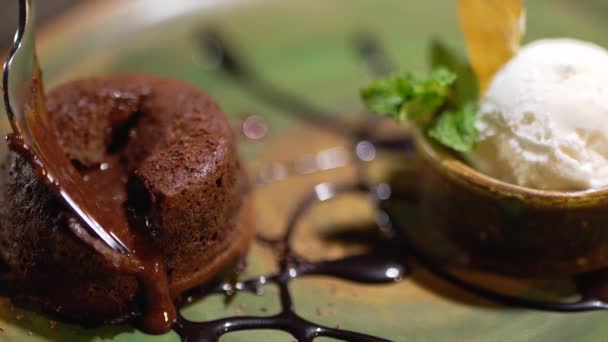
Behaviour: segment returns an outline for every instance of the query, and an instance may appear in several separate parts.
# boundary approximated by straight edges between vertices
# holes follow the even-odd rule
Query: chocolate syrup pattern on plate
[[[294,279],[314,275],[323,275],[366,284],[379,284],[396,282],[407,274],[407,267],[404,262],[406,256],[399,253],[400,248],[385,248],[383,253],[372,253],[349,256],[341,259],[311,262],[296,253],[291,246],[293,233],[302,216],[316,203],[329,200],[339,195],[352,192],[377,193],[363,184],[336,186],[324,183],[316,186],[314,191],[307,195],[299,204],[290,218],[284,235],[278,239],[259,238],[266,244],[272,247],[278,255],[279,273],[258,277],[233,284],[220,284],[202,292],[202,296],[217,293],[227,293],[237,291],[245,291],[258,294],[262,285],[272,283],[278,286],[282,310],[278,314],[269,317],[237,316],[204,322],[193,322],[179,316],[173,329],[180,335],[183,341],[217,341],[221,335],[235,331],[261,329],[274,329],[288,332],[301,342],[312,341],[315,337],[324,336],[349,341],[388,341],[381,338],[350,331],[323,326],[309,321],[296,314],[288,287],[289,282]],[[387,240],[387,244],[391,245],[391,240]]]

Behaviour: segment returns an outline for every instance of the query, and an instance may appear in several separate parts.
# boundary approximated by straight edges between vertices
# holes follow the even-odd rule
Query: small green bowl
[[[480,173],[440,146],[431,141],[417,129],[413,134],[418,153],[420,178],[417,187],[421,218],[425,225],[438,230],[467,253],[470,266],[492,272],[511,275],[540,277],[560,275],[572,275],[608,267],[608,189],[580,191],[543,191],[509,184]]]

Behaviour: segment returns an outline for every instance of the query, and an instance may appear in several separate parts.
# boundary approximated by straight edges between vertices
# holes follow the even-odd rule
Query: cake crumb
[[[240,305],[239,303],[239,308],[243,310],[247,308],[247,304],[243,303],[241,303]]]
[[[260,310],[262,312],[266,312],[269,310],[265,307],[261,307]]]
[[[321,307],[317,307],[316,309],[316,313],[318,316],[322,316],[323,315],[323,311]]]
[[[17,321],[21,321],[24,317],[24,315],[22,314],[17,314],[15,317],[15,318]]]
[[[235,315],[240,315],[242,314],[242,310],[239,308],[238,307],[235,311]]]
[[[336,300],[335,299],[331,299],[328,303],[328,306],[334,306],[336,304]]]
[[[34,335],[33,334],[31,330],[28,330],[27,334],[30,336]]]
[[[335,328],[335,329],[340,330],[341,330],[341,325],[339,324],[337,324]]]
[[[49,321],[50,327],[52,329],[54,329],[57,323],[56,321],[52,320]]]
[[[0,332],[4,332],[6,330],[2,327],[0,327]]]

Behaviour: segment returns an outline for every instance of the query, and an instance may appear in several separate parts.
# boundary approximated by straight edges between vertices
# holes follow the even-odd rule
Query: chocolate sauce
[[[97,170],[90,170],[84,174],[79,173],[65,155],[48,121],[48,115],[44,104],[45,100],[42,83],[41,72],[38,68],[34,74],[32,93],[34,100],[29,106],[30,110],[26,114],[27,127],[31,133],[27,140],[19,134],[24,128],[12,121],[14,133],[7,137],[10,149],[18,153],[28,162],[39,179],[43,182],[63,200],[85,227],[96,225],[106,234],[113,237],[116,242],[126,248],[129,252],[124,254],[92,237],[90,233],[73,225],[69,225],[73,232],[92,248],[105,257],[118,272],[135,275],[140,281],[145,290],[147,307],[140,326],[147,332],[158,334],[169,331],[175,319],[176,311],[169,291],[165,266],[160,254],[141,232],[129,225],[123,204],[126,197],[126,173],[116,160],[108,160],[101,164]]]
[[[165,268],[161,256],[152,246],[144,235],[135,229],[129,227],[124,202],[126,198],[126,173],[117,161],[109,160],[101,164],[97,170],[87,172],[82,175],[77,172],[65,156],[51,159],[56,162],[50,167],[43,163],[17,135],[8,135],[9,148],[18,153],[29,162],[35,172],[42,181],[58,194],[65,191],[75,194],[74,188],[78,187],[79,196],[75,198],[80,210],[86,211],[98,220],[109,233],[119,238],[127,247],[131,254],[125,255],[119,254],[90,236],[84,237],[85,232],[70,225],[76,235],[109,260],[118,272],[136,275],[145,289],[147,308],[141,323],[142,330],[150,333],[159,334],[169,330],[175,318],[175,308],[169,292]],[[62,152],[54,139],[43,139],[43,143]],[[68,172],[72,174],[63,174],[61,178],[55,178],[56,172]],[[67,177],[72,177],[70,183],[66,182]]]
[[[278,314],[267,317],[241,316],[229,317],[206,322],[192,322],[179,315],[173,329],[179,334],[183,341],[201,342],[206,341],[217,341],[223,335],[235,331],[265,329],[273,329],[288,332],[300,342],[309,342],[320,336],[330,337],[347,341],[360,342],[377,342],[389,340],[360,333],[328,327],[311,322],[301,317],[295,312],[288,286],[290,281],[297,278],[315,275],[323,275],[365,284],[380,284],[393,283],[403,278],[408,272],[404,255],[400,253],[401,249],[383,247],[382,252],[374,251],[368,253],[345,257],[340,259],[312,262],[297,254],[291,246],[293,233],[304,214],[316,203],[329,200],[336,196],[351,192],[376,193],[363,184],[340,186],[333,186],[326,184],[320,184],[300,202],[295,211],[290,217],[286,231],[279,239],[259,238],[263,243],[268,245],[277,253],[278,273],[254,278],[235,284],[222,284],[201,290],[198,296],[202,297],[215,293],[232,293],[236,290],[260,294],[260,286],[267,284],[276,284],[279,290],[281,310]],[[392,245],[392,241],[385,241],[388,246]]]
[[[200,51],[212,61],[215,67],[220,67],[229,76],[238,81],[237,85],[246,88],[247,93],[266,103],[279,109],[286,115],[296,116],[300,120],[304,121],[320,129],[340,134],[350,133],[344,129],[352,124],[351,120],[344,120],[331,111],[308,102],[293,94],[276,87],[257,73],[242,61],[239,56],[224,38],[213,27],[199,31],[198,40]]]
[[[175,308],[171,297],[169,293],[165,267],[160,254],[152,247],[147,238],[142,233],[143,227],[128,227],[128,222],[137,222],[129,219],[125,205],[127,198],[127,189],[128,173],[117,156],[112,156],[95,168],[84,172],[83,177],[84,184],[100,203],[104,211],[101,215],[114,215],[116,220],[127,223],[128,230],[117,234],[122,241],[128,241],[127,246],[142,262],[143,268],[134,271],[144,286],[146,294],[146,313],[141,323],[142,328],[147,332],[158,334],[166,332],[170,329],[175,318]],[[132,273],[129,269],[124,273]]]
[[[372,77],[377,78],[388,74],[395,69],[394,64],[390,61],[386,52],[380,43],[378,37],[372,33],[367,31],[361,31],[355,33],[352,38],[353,47],[362,63]]]

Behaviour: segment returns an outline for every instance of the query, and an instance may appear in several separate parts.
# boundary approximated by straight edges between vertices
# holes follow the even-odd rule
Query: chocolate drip
[[[85,172],[83,176],[76,174],[75,183],[66,183],[58,179],[50,177],[45,165],[41,161],[17,135],[9,135],[7,139],[10,149],[16,152],[29,162],[39,179],[58,194],[77,185],[93,194],[95,206],[88,207],[97,209],[92,216],[96,218],[101,217],[112,224],[104,226],[110,233],[120,237],[123,242],[127,241],[127,246],[132,253],[127,255],[118,254],[91,236],[78,225],[69,225],[76,235],[108,259],[118,272],[136,275],[145,289],[146,305],[146,314],[142,317],[141,326],[145,331],[156,334],[163,333],[170,330],[175,318],[175,307],[169,292],[165,266],[160,255],[140,230],[129,228],[126,210],[123,206],[126,199],[126,172],[115,158],[101,164],[98,168]],[[41,143],[52,144],[58,143],[46,140]],[[59,163],[53,168],[60,168],[63,166]],[[67,158],[62,158],[67,162]]]
[[[84,175],[80,174],[72,163],[66,156],[57,138],[49,124],[44,95],[41,69],[35,69],[32,92],[35,103],[29,104],[29,111],[26,115],[27,125],[34,141],[27,141],[16,127],[20,127],[13,121],[14,133],[6,137],[10,149],[16,152],[28,162],[39,179],[67,203],[74,202],[70,206],[78,218],[86,217],[94,219],[105,233],[111,236],[130,252],[124,254],[105,244],[83,229],[81,224],[90,227],[89,223],[69,224],[71,230],[84,242],[105,257],[118,272],[135,275],[144,286],[147,307],[141,323],[142,328],[151,333],[159,334],[169,331],[175,319],[175,307],[169,292],[167,276],[164,263],[160,254],[152,245],[141,231],[130,227],[123,204],[126,197],[126,172],[115,159],[104,161],[97,170],[93,170]],[[34,150],[29,144],[33,144],[38,148]]]

